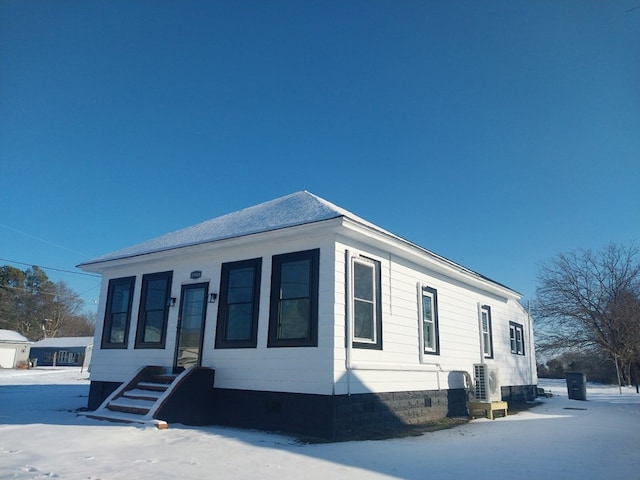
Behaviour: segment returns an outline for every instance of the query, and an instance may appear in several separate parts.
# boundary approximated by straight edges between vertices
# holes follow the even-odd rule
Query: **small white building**
[[[198,224],[92,260],[78,266],[86,271],[101,273],[103,278],[92,363],[89,409],[95,409],[120,386],[128,382],[144,365],[184,368],[207,367],[215,370],[213,385],[199,422],[263,428],[337,439],[366,435],[449,416],[467,415],[469,389],[486,389],[494,398],[512,402],[535,399],[537,381],[531,318],[519,303],[520,295],[511,289],[376,226],[308,192],[302,191]],[[196,403],[197,391],[188,396]]]
[[[31,342],[27,338],[15,331],[0,329],[0,368],[27,368],[28,366]]]

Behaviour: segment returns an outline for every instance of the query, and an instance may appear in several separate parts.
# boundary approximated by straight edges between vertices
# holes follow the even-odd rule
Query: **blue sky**
[[[60,1],[0,0],[0,265],[43,265],[52,280],[65,280],[95,311],[100,279],[63,272],[86,260],[210,218],[305,189],[411,241],[507,285],[533,300],[540,263],[559,252],[580,248],[598,249],[610,242],[626,244],[640,239],[640,1],[512,1],[136,1]]]

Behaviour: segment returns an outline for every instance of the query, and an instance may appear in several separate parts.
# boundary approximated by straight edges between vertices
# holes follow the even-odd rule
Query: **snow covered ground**
[[[471,478],[475,480],[524,479],[640,479],[640,396],[631,388],[624,388],[621,396],[617,387],[588,384],[586,401],[568,400],[564,380],[541,380],[540,385],[555,395],[532,409],[492,421],[479,419],[458,427],[408,438],[323,444],[302,444],[289,437],[262,432],[217,427],[197,428],[173,425],[167,430],[102,422],[76,416],[75,410],[86,405],[89,375],[78,368],[69,369],[40,368],[31,370],[0,370],[0,479],[62,478],[67,479],[194,479],[217,478],[250,479],[391,479],[452,479]]]

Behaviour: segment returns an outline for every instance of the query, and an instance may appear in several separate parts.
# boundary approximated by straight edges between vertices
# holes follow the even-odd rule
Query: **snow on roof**
[[[9,330],[0,329],[0,342],[19,342],[21,343],[26,342],[30,343],[30,341],[25,337],[17,332]]]
[[[46,347],[51,348],[61,348],[84,347],[93,344],[93,337],[59,337],[55,338],[46,338],[32,344],[32,348]]]
[[[216,241],[312,223],[339,217],[346,216],[376,228],[376,227],[353,214],[307,191],[301,191],[234,212],[179,230],[152,239],[93,259],[78,265],[80,267],[97,263]]]
[[[301,191],[234,212],[179,230],[152,239],[93,259],[77,266],[81,268],[100,263],[191,246],[313,223],[340,217],[344,217],[417,248],[424,253],[442,262],[474,276],[511,290],[499,283],[387,231],[338,206],[306,191]]]

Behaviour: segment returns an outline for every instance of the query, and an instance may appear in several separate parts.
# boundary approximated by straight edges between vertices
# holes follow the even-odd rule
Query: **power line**
[[[81,272],[78,272],[62,269],[37,265],[40,268],[44,270],[49,270],[66,273],[77,275],[87,276],[95,278],[99,278],[102,276],[93,274]],[[35,266],[32,264],[0,258],[0,261],[8,262],[10,263],[28,266],[30,267]]]
[[[0,226],[7,229],[34,239],[53,246],[67,251],[74,254],[79,255],[85,258],[90,258],[87,254],[73,250],[45,239],[40,238],[34,235],[28,233],[6,225],[0,223]]]
[[[57,292],[38,291],[37,294],[42,295],[47,295],[53,297],[65,298],[78,299],[82,300],[79,294],[74,293],[72,294],[60,294]],[[26,288],[8,285],[2,285],[0,288],[2,288],[14,290],[21,291],[29,293],[34,294],[31,290]]]

